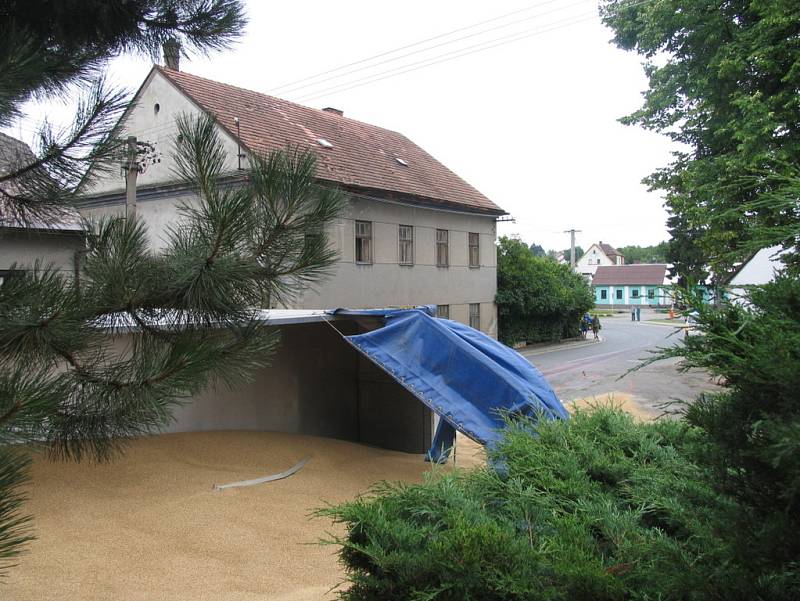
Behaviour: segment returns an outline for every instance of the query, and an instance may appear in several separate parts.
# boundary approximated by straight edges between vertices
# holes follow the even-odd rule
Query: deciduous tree
[[[565,264],[560,264],[550,258],[534,256],[523,242],[516,238],[501,237],[498,255],[498,286],[496,299],[499,317],[499,338],[508,345],[523,341],[534,342],[559,339],[574,334],[578,328],[580,317],[593,306],[593,296],[587,281]]]
[[[615,44],[644,56],[649,85],[641,108],[621,121],[663,133],[679,144],[672,162],[645,179],[652,189],[664,191],[671,216],[669,223],[672,239],[669,256],[679,275],[696,277],[707,267],[719,281],[756,247],[777,242],[796,250],[797,238],[790,234],[800,215],[796,195],[786,194],[800,157],[800,4],[792,0],[731,0],[715,3],[681,0],[604,0],[601,5],[602,20],[613,29]]]

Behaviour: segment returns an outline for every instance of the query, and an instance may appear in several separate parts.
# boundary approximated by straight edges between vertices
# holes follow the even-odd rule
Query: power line
[[[280,88],[282,94],[290,94],[296,91],[311,87],[355,73],[375,68],[381,65],[397,61],[408,57],[489,33],[501,29],[539,18],[543,16],[581,5],[586,4],[587,0],[578,0],[578,1],[547,11],[542,12],[523,18],[456,38],[409,52],[364,66],[349,70],[313,82],[291,87],[287,89]],[[339,71],[347,67],[341,67],[331,72]],[[385,54],[392,54],[401,50],[399,49]],[[370,62],[372,58],[357,62]],[[557,0],[551,0],[542,4],[548,4]]]
[[[442,54],[407,65],[402,65],[380,73],[376,73],[366,77],[336,85],[329,88],[312,92],[297,99],[296,102],[304,102],[316,99],[330,93],[344,91],[416,70],[486,50],[560,29],[591,20],[597,16],[593,11],[591,14],[574,20],[564,19],[552,22],[543,28],[535,28],[489,40],[468,47]],[[629,6],[631,8],[652,2],[655,0],[641,0]],[[408,68],[412,66],[420,65],[415,68]],[[560,24],[554,27],[549,26]]]
[[[524,34],[520,33],[491,40],[462,49],[450,52],[379,73],[313,93],[299,98],[295,102],[307,102],[321,97],[331,93],[336,93],[348,90],[424,68],[480,52],[567,27],[594,19],[595,15],[593,13],[578,19],[556,21],[564,24],[554,27],[537,28],[532,30],[527,30]]]
[[[493,22],[531,10],[557,1],[559,0],[547,0],[547,1],[486,20],[478,22],[428,38],[390,50],[331,69],[290,82],[269,90],[270,93],[300,83],[357,65],[379,58],[432,41],[446,37],[453,34],[468,30],[487,23]]]

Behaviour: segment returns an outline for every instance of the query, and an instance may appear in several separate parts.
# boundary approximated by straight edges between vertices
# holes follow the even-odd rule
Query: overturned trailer
[[[483,445],[496,443],[504,412],[548,419],[565,419],[568,414],[540,372],[519,354],[482,333],[457,322],[435,318],[434,306],[411,309],[306,311],[276,310],[263,312],[263,321],[281,331],[281,345],[270,366],[259,370],[252,381],[235,389],[210,388],[174,412],[175,421],[168,431],[235,430],[267,430],[331,437],[412,453],[427,453],[429,460],[444,460],[458,430]]]

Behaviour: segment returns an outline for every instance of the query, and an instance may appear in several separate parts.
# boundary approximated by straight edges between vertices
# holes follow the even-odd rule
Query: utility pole
[[[128,136],[126,142],[126,151],[127,157],[123,168],[125,172],[126,182],[126,217],[133,218],[136,214],[137,203],[136,194],[136,183],[138,174],[140,170],[138,159],[138,148],[136,136]]]
[[[124,143],[124,147],[121,153],[121,169],[126,180],[126,200],[125,211],[126,217],[135,218],[137,208],[137,178],[139,173],[143,173],[149,164],[160,163],[160,155],[156,150],[153,143],[138,141],[136,136],[128,136]]]
[[[575,250],[575,234],[581,232],[581,230],[572,229],[564,231],[564,233],[570,233],[571,237],[570,250],[570,264],[573,269],[576,265]]]

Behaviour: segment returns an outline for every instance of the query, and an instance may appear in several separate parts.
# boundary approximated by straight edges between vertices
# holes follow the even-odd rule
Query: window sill
[[[368,266],[374,265],[372,264],[374,263],[370,262],[354,261],[355,265]]]
[[[399,266],[404,267],[414,267],[414,263],[398,263]]]

